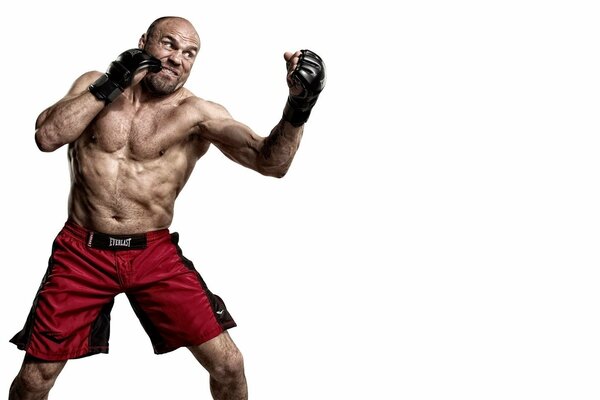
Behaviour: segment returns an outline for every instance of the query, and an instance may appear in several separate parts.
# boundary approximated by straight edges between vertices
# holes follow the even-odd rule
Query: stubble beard
[[[153,94],[162,96],[164,95],[168,95],[174,92],[178,89],[179,82],[178,80],[170,81],[163,79],[156,74],[152,74],[147,76],[144,80],[145,87]]]

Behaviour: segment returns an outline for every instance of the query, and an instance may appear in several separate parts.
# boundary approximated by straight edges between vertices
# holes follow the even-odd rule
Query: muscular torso
[[[179,95],[162,102],[141,105],[124,95],[101,112],[78,139],[69,146],[69,155],[72,185],[69,200],[69,217],[79,224],[91,230],[115,234],[140,233],[168,227],[172,221],[175,199],[185,184],[197,161],[208,149],[209,143],[198,136],[195,122],[199,120],[198,107],[189,106],[190,99],[194,99],[189,92],[182,90]]]

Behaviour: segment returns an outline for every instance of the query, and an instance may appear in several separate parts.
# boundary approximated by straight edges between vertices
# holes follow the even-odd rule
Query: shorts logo
[[[131,245],[131,238],[123,239],[118,239],[110,237],[109,240],[109,246],[112,247],[118,246],[123,247],[130,247]]]

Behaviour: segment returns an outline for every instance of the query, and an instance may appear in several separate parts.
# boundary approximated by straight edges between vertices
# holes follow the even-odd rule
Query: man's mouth
[[[175,77],[179,77],[179,73],[177,71],[165,66],[163,66],[161,72],[163,72],[167,74]]]

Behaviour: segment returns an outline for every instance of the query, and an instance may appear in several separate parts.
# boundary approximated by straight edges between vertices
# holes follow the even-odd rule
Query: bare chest
[[[168,111],[151,109],[143,110],[124,109],[118,110],[109,110],[99,115],[86,131],[85,143],[94,147],[103,152],[110,153],[121,153],[130,158],[142,160],[147,159],[152,159],[162,156],[169,148],[183,140],[189,129],[173,122],[173,114]]]

